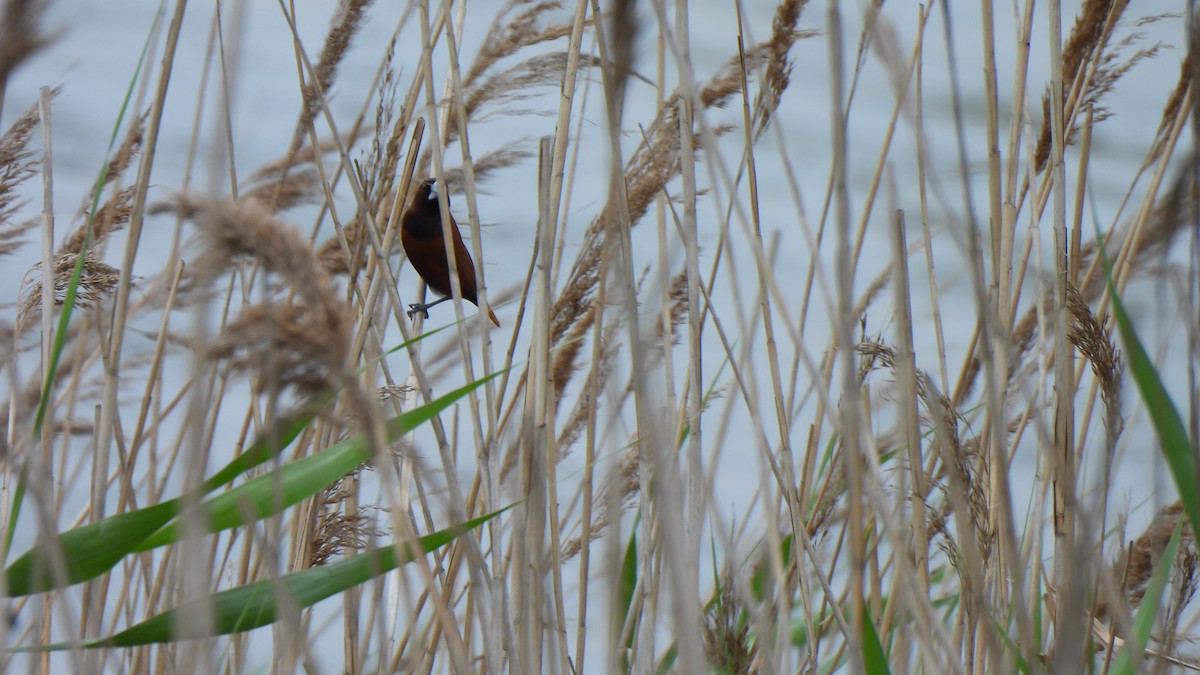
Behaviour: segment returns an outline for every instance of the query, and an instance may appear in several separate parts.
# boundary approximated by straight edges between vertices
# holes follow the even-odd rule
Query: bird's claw
[[[408,319],[412,319],[415,314],[419,313],[423,313],[423,318],[427,320],[429,318],[428,305],[420,303],[411,303],[407,312]]]

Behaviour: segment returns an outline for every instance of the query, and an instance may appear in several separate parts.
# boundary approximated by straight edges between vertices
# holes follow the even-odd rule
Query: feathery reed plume
[[[645,138],[628,161],[625,173],[631,225],[636,225],[664,184],[680,171],[680,144],[677,97],[672,97],[661,107]],[[584,314],[599,280],[598,273],[608,226],[616,217],[616,205],[609,201],[588,227],[584,241],[565,289],[557,299],[552,314],[551,340],[556,345],[571,325]]]
[[[544,12],[560,7],[558,2],[539,2],[523,11],[505,24],[505,20],[513,8],[523,3],[515,1],[506,4],[498,13],[493,21],[492,28],[463,79],[463,96],[464,116],[468,122],[475,121],[480,109],[491,103],[510,102],[527,98],[533,95],[527,89],[556,85],[560,82],[567,59],[565,51],[532,57],[481,81],[480,80],[496,63],[526,47],[558,39],[571,33],[570,24],[541,25]],[[428,176],[431,172],[432,151],[427,148],[418,159],[417,172],[418,176]],[[460,132],[457,124],[451,124],[444,131],[444,144],[448,145],[456,141]],[[598,63],[593,57],[581,55],[579,68],[590,67]],[[496,114],[519,114],[523,111],[510,108]],[[452,110],[448,119],[457,119],[457,114]],[[457,98],[449,103],[456,104]]]
[[[278,157],[263,164],[246,179],[246,184],[252,184],[270,179],[285,176],[291,168],[301,165],[315,163],[318,157],[337,153],[339,145],[351,146],[371,130],[368,128],[360,127],[350,132],[343,134],[340,139],[332,138],[319,139],[314,149],[313,144],[308,144],[298,149],[293,153]]]
[[[624,174],[631,226],[636,226],[665,184],[680,173],[681,167],[681,143],[679,125],[679,100],[676,94],[663,101],[642,141],[627,161]],[[584,240],[563,290],[556,299],[551,311],[551,343],[558,347],[568,334],[582,338],[596,315],[590,310],[598,283],[606,236],[610,223],[616,219],[616,205],[609,201],[592,221],[584,234]],[[733,59],[700,87],[700,101],[707,107],[719,107],[741,90],[740,61]],[[554,372],[569,373],[574,367],[572,363],[578,352],[578,346],[555,354]],[[751,52],[766,53],[757,48]]]
[[[383,61],[386,65],[377,92],[378,102],[376,106],[375,117],[370,149],[364,162],[354,161],[354,170],[362,187],[368,212],[377,213],[395,181],[395,173],[399,165],[403,134],[410,119],[406,114],[396,115],[397,77],[396,69],[391,65],[394,59],[395,37],[389,41]]]
[[[110,160],[101,178],[102,182],[98,187],[107,187],[120,179],[136,157],[140,154],[144,140],[145,123],[150,111],[146,111],[141,115],[133,118],[122,142]],[[97,185],[83,196],[83,205],[80,211],[85,211],[91,207]]]
[[[683,271],[672,278],[667,299],[667,311],[670,322],[671,340],[672,344],[678,344],[679,336],[678,330],[687,319],[688,302],[687,287],[687,271]],[[661,344],[662,330],[662,323],[656,323],[659,333],[657,343]]]
[[[730,98],[740,91],[742,78],[741,68],[742,56],[736,55],[726,61],[723,65],[701,88],[699,94],[700,101],[705,107],[716,108],[723,108]],[[757,70],[769,60],[771,54],[769,44],[763,43],[758,45],[747,47],[744,55],[748,74]]]
[[[1064,106],[1078,78],[1086,75],[1088,63],[1099,63],[1115,28],[1128,4],[1128,0],[1086,0],[1062,51],[1063,70]],[[1050,96],[1048,92],[1043,97],[1043,119],[1034,154],[1034,171],[1039,172],[1044,168],[1051,149],[1051,125]],[[1088,86],[1094,95],[1090,99],[1084,91],[1078,101],[1090,100],[1094,102],[1101,92],[1095,91],[1093,87],[1102,86],[1107,90],[1115,80],[1105,81],[1093,77]],[[1073,130],[1068,130],[1064,132],[1069,140]],[[1083,108],[1078,103],[1076,109]]]
[[[1192,160],[1191,156],[1180,168],[1170,191],[1156,202],[1146,223],[1136,249],[1130,252],[1130,260],[1134,261],[1169,244],[1178,233],[1185,231],[1195,219],[1197,212],[1196,190],[1190,170]],[[1010,381],[1034,345],[1038,328],[1039,312],[1052,312],[1053,296],[1047,295],[1039,304],[1029,307],[1013,329],[1010,340],[1012,350],[1008,375]],[[982,365],[980,357],[975,354],[967,365],[961,378],[962,384],[956,393],[955,404],[960,406],[970,396]],[[1095,300],[1104,289],[1108,277],[1101,273],[1087,277],[1077,290],[1080,301],[1085,304]],[[1080,251],[1080,269],[1090,265],[1104,239],[1087,241]],[[1123,231],[1112,234],[1113,241],[1118,241],[1127,234],[1130,225],[1125,225]],[[1114,247],[1109,243],[1109,251]]]
[[[1121,415],[1121,383],[1123,367],[1117,348],[1108,332],[1103,327],[1102,322],[1096,319],[1077,288],[1072,284],[1068,284],[1066,301],[1071,320],[1068,326],[1067,337],[1091,365],[1093,374],[1100,385],[1101,398],[1104,405],[1107,435],[1109,444],[1115,443],[1123,428],[1123,419]]]
[[[43,0],[8,0],[5,4],[2,17],[0,17],[0,93],[2,93],[10,75],[18,65],[49,43],[50,38],[41,32],[39,24],[48,3]]]
[[[961,439],[959,428],[969,428],[963,416],[949,398],[939,392],[929,374],[918,368],[915,373],[916,394],[929,424],[939,432],[930,437],[935,454],[943,460],[935,474],[937,488],[946,493],[950,487],[941,482],[952,473],[962,487],[968,508],[969,521],[974,525],[979,554],[982,560],[989,560],[994,543],[986,489],[988,482],[988,464],[982,460],[978,438]],[[896,352],[880,339],[859,342],[855,350],[864,360],[860,362],[859,377],[864,377],[877,367],[882,367],[894,373],[896,366]],[[952,512],[952,500],[947,499],[939,518],[943,519]],[[936,533],[941,525],[931,520],[930,530]],[[946,444],[946,448],[938,448],[938,444]]]
[[[269,368],[268,375],[279,377],[278,383],[292,385],[304,393],[331,387],[340,380],[349,348],[348,311],[310,246],[298,232],[278,219],[259,201],[218,201],[181,193],[166,207],[194,221],[207,242],[208,250],[193,266],[193,274],[199,279],[210,280],[239,258],[250,256],[265,270],[279,276],[298,297],[294,305],[269,304],[247,307],[238,318],[227,326],[210,351],[213,356],[232,359],[235,366]]]
[[[636,447],[636,443],[631,443],[631,448],[622,452],[613,470],[615,479],[603,481],[594,498],[594,503],[603,506],[592,522],[592,527],[587,542],[593,541],[601,537],[610,524],[619,521],[622,513],[633,506],[635,498],[640,491],[638,468],[640,461],[640,454]],[[579,554],[585,543],[580,535],[565,540],[561,551],[565,561]],[[617,504],[616,513],[610,513],[608,508],[609,504]],[[617,494],[615,499],[610,499],[610,494],[615,489]]]
[[[30,219],[10,224],[0,213],[0,256],[8,255],[21,248],[27,244],[25,233],[37,225],[39,221],[35,219]]]
[[[322,197],[319,174],[315,169],[283,171],[276,177],[263,177],[262,181],[247,187],[239,193],[240,199],[257,201],[275,212],[282,212],[299,205],[315,203]]]
[[[297,151],[303,143],[303,139],[320,108],[320,99],[322,95],[327,95],[335,77],[338,66],[348,50],[353,37],[360,29],[372,0],[340,0],[317,63],[313,67],[313,79],[304,86],[301,114],[296,127],[288,157]]]
[[[744,604],[739,602],[734,590],[734,581],[728,572],[723,577],[720,590],[706,613],[702,636],[708,664],[715,667],[718,672],[753,675],[761,671],[755,666],[757,655],[756,641],[750,632],[751,625],[745,618],[748,614]]]
[[[1115,346],[1102,326],[1091,313],[1087,304],[1088,296],[1073,284],[1068,287],[1067,309],[1072,319],[1068,329],[1067,337],[1092,363],[1094,373],[1101,384],[1107,408],[1109,404],[1116,405],[1107,412],[1118,414],[1108,420],[1110,425],[1109,431],[1118,431],[1121,425],[1120,416],[1120,379],[1123,368]],[[1028,309],[1014,328],[1010,338],[1010,360],[1006,381],[1011,383],[1021,369],[1036,343],[1039,317],[1053,310],[1054,297],[1049,292],[1041,301]],[[981,360],[976,355],[968,365],[963,383],[973,383],[981,369]],[[960,389],[957,403],[961,403],[971,392],[972,386],[965,386]],[[1089,296],[1094,297],[1096,285],[1092,283],[1089,287]]]
[[[323,274],[309,245],[294,229],[276,217],[257,201],[216,200],[183,192],[155,210],[171,210],[195,222],[210,247],[203,256],[193,264],[193,273],[207,280],[228,268],[231,260],[249,256],[265,269],[283,278],[305,303],[316,306],[322,304],[331,293],[329,279]]]
[[[84,258],[75,298],[75,307],[81,309],[94,307],[115,289],[119,278],[119,270],[101,261],[90,251]],[[62,306],[78,257],[78,252],[57,255],[54,259],[50,277],[53,283],[55,306]],[[20,303],[18,311],[18,326],[31,326],[34,313],[41,309],[43,280],[36,280],[29,283]],[[34,264],[30,274],[40,272],[41,262]]]
[[[791,48],[798,39],[815,34],[811,32],[802,32],[795,29],[801,14],[807,4],[807,0],[785,0],[777,6],[773,17],[771,37],[766,43],[767,59],[766,73],[756,101],[755,109],[758,122],[756,136],[760,136],[767,128],[778,105],[782,94],[788,87],[794,64],[787,58]],[[747,69],[752,68],[748,62]]]
[[[83,221],[58,249],[58,255],[76,255],[83,247],[83,242],[89,231],[89,220],[91,224],[90,247],[94,247],[99,243],[105,241],[107,237],[127,224],[131,216],[132,202],[137,188],[129,187],[117,191],[97,210],[95,216],[89,219],[86,212]]]
[[[302,397],[333,389],[337,385],[345,356],[343,335],[325,333],[315,327],[327,319],[304,306],[267,304],[244,307],[237,317],[229,322],[207,350],[208,358],[226,361],[231,370],[263,374],[257,383],[259,392],[293,387]]]
[[[481,183],[492,177],[500,170],[518,164],[531,157],[532,153],[524,147],[525,141],[516,141],[504,145],[496,149],[479,155],[472,163],[473,170],[478,190]],[[454,167],[443,170],[443,179],[446,184],[448,192],[457,192],[461,190],[464,171],[461,167]]]
[[[1184,511],[1181,502],[1177,501],[1159,510],[1146,528],[1128,551],[1123,550],[1113,564],[1114,578],[1122,580],[1122,587],[1131,605],[1137,607],[1143,599],[1147,585],[1155,569],[1159,565],[1164,551]],[[1181,539],[1180,553],[1186,548],[1195,550],[1195,538],[1190,526],[1184,521]],[[1103,618],[1108,610],[1102,603],[1097,610],[1097,616]]]
[[[24,245],[24,233],[37,222],[12,223],[13,218],[20,205],[17,194],[18,187],[36,173],[36,162],[33,151],[28,148],[32,134],[39,121],[38,107],[34,105],[21,114],[0,137],[0,255],[9,254]]]
[[[611,364],[620,346],[619,331],[624,323],[619,316],[612,324],[608,325],[602,337],[598,360],[590,369],[574,411],[560,433],[557,448],[559,461],[567,456],[582,430],[589,414],[589,409],[598,406],[599,402],[590,400],[586,393],[602,390],[611,374]],[[556,351],[553,366],[553,378],[556,404],[561,405],[566,387],[578,369],[576,360],[583,345],[585,334],[592,324],[591,318],[571,326],[570,334]],[[666,308],[671,330],[668,341],[678,345],[679,338],[678,329],[686,319],[687,305],[687,290],[686,273],[682,272],[673,278]],[[655,334],[646,367],[656,369],[665,357],[662,321],[660,316],[652,323]],[[634,383],[631,377],[622,391],[626,396],[634,394]],[[638,283],[639,293],[644,278]]]
[[[114,154],[98,184],[83,197],[80,212],[82,221],[57,249],[56,256],[76,255],[83,249],[85,237],[89,239],[89,250],[106,240],[108,236],[128,224],[132,211],[132,203],[137,189],[132,187],[116,190],[97,210],[93,216],[90,212],[97,190],[116,184],[138,155],[142,146],[146,113],[134,119],[129,128],[122,143]]]
[[[1147,156],[1146,162],[1151,163],[1157,160],[1170,142],[1171,132],[1181,108],[1196,78],[1197,66],[1200,62],[1200,56],[1197,52],[1200,48],[1195,36],[1189,43],[1189,51],[1180,64],[1180,76],[1166,103],[1155,135],[1155,139],[1151,149]]]
[[[621,324],[619,318],[617,323],[607,326],[601,341],[600,357],[591,367],[579,398],[570,416],[560,432],[557,444],[559,459],[564,458],[570,451],[582,431],[590,411],[600,404],[585,393],[602,390],[611,374],[611,364],[620,343],[616,333]],[[577,359],[593,320],[589,317],[572,325],[568,334],[554,354],[552,370],[556,404],[561,405],[566,388],[578,369]],[[667,308],[672,333],[669,340],[676,344],[679,338],[678,329],[686,319],[687,305],[687,288],[686,273],[682,272],[672,279]],[[658,333],[653,343],[661,348],[662,342],[662,321],[655,321],[653,325]],[[653,355],[654,360],[648,366],[656,365],[664,356],[659,348]]]
[[[1198,156],[1194,152],[1188,154],[1178,169],[1169,191],[1158,200],[1147,220],[1136,253],[1140,255],[1149,252],[1160,252],[1166,249],[1178,234],[1188,232],[1195,222],[1200,211],[1197,197],[1200,192],[1197,187],[1193,168]],[[1100,287],[1093,292],[1098,293],[1103,287],[1104,278],[1100,276],[1095,285]],[[1094,254],[1094,247],[1087,252]]]
[[[475,120],[487,119],[480,116],[485,106],[507,104],[530,98],[535,95],[534,88],[557,85],[568,62],[568,55],[564,50],[532,57],[489,77],[466,91],[464,107],[468,119]],[[586,68],[598,65],[600,60],[587,55],[581,55],[579,60],[580,68]],[[504,114],[523,114],[529,111],[517,109],[505,109]]]
[[[599,358],[592,366],[582,387],[574,409],[562,426],[557,442],[559,457],[565,457],[577,441],[590,414],[600,408],[600,401],[592,399],[591,392],[602,391],[612,373],[612,363],[618,352],[619,343],[614,333],[616,327],[610,327],[601,339]],[[566,385],[576,370],[576,354],[572,353],[562,358],[555,357],[554,385],[557,399],[561,399]],[[583,343],[583,335],[569,337],[559,352],[576,352]]]
[[[354,261],[353,265],[342,249],[341,241],[335,236],[330,238],[318,245],[316,254],[323,270],[330,275],[350,275],[357,274],[362,268],[366,260],[364,253],[367,240],[363,238],[362,221],[359,217],[348,221],[343,228],[342,234],[350,251],[350,256]],[[396,246],[393,251],[398,250]]]
[[[370,540],[382,534],[372,523],[371,509],[360,507],[350,514],[344,510],[346,501],[353,493],[353,488],[346,483],[348,477],[357,475],[357,470],[327,487],[320,495],[325,508],[318,517],[309,545],[310,553],[308,563],[311,568],[326,564],[331,559],[351,551],[363,550]]]
[[[533,3],[505,24],[505,20],[514,8],[527,3],[527,0],[509,0],[496,15],[476,57],[463,78],[464,85],[471,86],[475,80],[499,61],[525,47],[560,38],[570,34],[571,28],[569,24],[541,24],[541,20],[547,12],[561,8],[561,3],[555,0],[549,0]]]
[[[316,526],[316,532],[310,545],[309,567],[324,566],[328,561],[349,551],[358,551],[365,548],[370,539],[381,533],[375,528],[371,527],[371,519],[368,514],[361,511],[351,514],[336,512],[321,513]]]

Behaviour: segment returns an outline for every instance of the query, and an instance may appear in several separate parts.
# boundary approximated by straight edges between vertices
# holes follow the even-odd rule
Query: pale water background
[[[55,201],[60,237],[77,223],[71,220],[102,163],[118,111],[159,4],[149,0],[101,2],[51,1],[48,29],[61,31],[53,44],[17,72],[8,90],[0,128],[36,100],[40,85],[62,87],[53,104]],[[797,171],[807,218],[818,218],[830,167],[828,41],[820,34],[796,44],[793,79],[775,121],[781,133],[768,133],[756,150],[766,239],[780,236],[774,269],[782,284],[801,285],[811,261],[789,188],[778,167],[781,147]],[[239,177],[285,152],[294,128],[299,99],[292,40],[276,3],[257,1],[224,8],[227,18],[245,12],[238,32],[225,34],[232,61],[233,134]],[[1166,98],[1177,79],[1185,41],[1182,19],[1170,18],[1139,27],[1145,47],[1159,41],[1174,47],[1135,67],[1105,100],[1113,116],[1095,131],[1091,176],[1095,216],[1103,229],[1118,216],[1116,209],[1155,131]],[[519,283],[525,274],[534,229],[536,160],[504,170],[484,186],[477,205],[482,216],[487,278],[491,292]],[[214,5],[198,1],[190,5],[176,61],[154,170],[152,200],[181,185]],[[1156,277],[1130,285],[1131,309],[1180,406],[1187,405],[1186,350],[1181,327],[1193,322],[1175,285]],[[1131,425],[1123,435],[1112,513],[1130,512],[1134,532],[1162,504],[1175,499],[1141,414],[1134,416],[1136,391],[1128,381],[1124,392]],[[851,115],[849,157],[852,221],[856,222],[896,96],[877,49],[867,57]],[[956,208],[961,208],[940,8],[926,30],[925,114],[935,178]],[[976,312],[955,242],[965,224],[962,213],[933,208],[932,213],[951,376],[959,370]],[[977,3],[954,3],[955,55],[962,89],[973,180],[977,181],[976,219],[985,220],[982,80]],[[919,237],[912,126],[900,122],[888,174],[898,187],[894,202],[882,191],[873,215],[857,283],[864,288],[892,255],[886,226],[895,207],[907,212],[911,243]],[[360,108],[403,4],[379,2],[340,69],[330,100],[340,128],[347,129]],[[692,54],[698,79],[706,78],[736,52],[737,24],[730,3],[716,0],[692,3]],[[722,442],[714,503],[728,507],[730,520],[742,520],[761,475],[758,461],[746,461],[754,445],[734,431],[721,441],[710,434],[706,444]],[[523,137],[536,150],[536,138],[553,132],[556,91],[548,87],[542,96],[518,105],[545,115],[497,116],[471,128],[474,155]],[[607,158],[600,151],[579,165],[567,242],[576,243],[605,197]],[[228,179],[212,170],[221,140],[216,96],[209,92],[193,186],[226,195]],[[1011,4],[996,3],[1002,139],[1007,130],[1014,32]],[[332,1],[297,0],[298,30],[314,61],[329,23]],[[635,82],[628,96],[626,148],[631,149],[656,106],[653,89]],[[894,1],[884,7],[884,21],[895,31],[905,59],[915,39],[918,4]],[[155,273],[173,235],[168,221],[151,221],[143,234],[140,271]],[[468,64],[500,3],[476,2],[469,7],[462,43],[463,63]],[[1040,6],[1032,42],[1030,100],[1038,100],[1048,78],[1044,8]],[[1014,468],[1014,504],[1027,504],[1038,460],[1032,449],[1019,453]],[[707,270],[717,241],[719,207],[700,204],[701,270]],[[918,367],[936,369],[930,309],[917,304]],[[401,91],[413,74],[420,41],[413,24],[396,47]],[[603,149],[606,131],[599,87],[589,93],[585,142]],[[862,24],[861,3],[842,3],[847,68],[852,67]],[[828,344],[828,322],[817,290],[816,312],[808,328],[806,347],[817,359]],[[745,2],[750,41],[768,37],[773,3]],[[0,283],[6,298],[16,298],[29,257],[0,261]],[[753,277],[753,261],[734,216],[732,247],[734,269]],[[341,669],[340,630],[327,632],[328,648],[316,650],[328,673]],[[826,31],[828,2],[811,3],[799,27]],[[1182,11],[1182,2],[1137,2],[1132,17]],[[887,299],[868,314],[868,333],[891,330]],[[709,112],[711,122],[741,124],[739,101],[726,110]],[[657,234],[649,217],[633,236],[657,251]],[[740,131],[720,145],[728,166],[737,162]],[[914,258],[914,298],[926,297],[922,258]],[[707,345],[706,378],[721,370],[721,350]],[[639,52],[639,69],[653,71],[654,45],[646,41]],[[652,6],[642,2],[643,36],[657,33]],[[401,297],[409,298],[416,287],[410,268],[401,271]],[[40,184],[30,183],[28,215],[35,216],[40,204]],[[109,262],[117,262],[125,239],[117,234],[108,246]],[[306,232],[312,225],[310,210],[287,216]],[[609,444],[620,444],[631,429],[609,429]],[[795,423],[792,443],[802,445],[807,423]],[[497,312],[507,328],[516,314],[511,305]],[[18,533],[17,551],[31,543],[32,530]],[[762,372],[758,394],[769,402],[769,381]],[[335,616],[337,601],[326,601],[318,614]],[[255,644],[269,647],[270,630],[259,630]],[[1076,3],[1067,3],[1064,32],[1070,28]],[[735,303],[727,284],[718,311]],[[591,658],[602,658],[603,637],[590,648]],[[344,218],[353,211],[345,192],[340,206]],[[785,342],[780,360],[790,364],[793,349]],[[732,428],[749,423],[744,411],[738,411]],[[702,184],[710,182],[706,166],[697,167]],[[448,165],[457,165],[458,149],[447,152]],[[1049,246],[1049,226],[1043,222],[1042,244]],[[178,378],[186,374],[186,360],[177,360]],[[466,207],[457,202],[454,212],[464,219]],[[1186,261],[1185,255],[1171,254],[1166,262]],[[812,417],[811,403],[796,418]],[[970,321],[954,320],[957,307]],[[70,518],[78,511],[68,504],[63,511]],[[241,415],[227,403],[231,421]],[[442,386],[456,385],[457,371]]]

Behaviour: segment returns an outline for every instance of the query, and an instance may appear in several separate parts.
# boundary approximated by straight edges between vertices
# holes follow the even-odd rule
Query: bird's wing
[[[402,231],[402,244],[414,269],[426,283],[429,288],[440,295],[451,296],[451,290],[449,280],[449,266],[445,255],[437,255],[433,252],[443,248],[440,241],[426,240],[410,236],[406,231]]]
[[[452,235],[461,289],[463,297],[478,306],[477,295],[477,285],[473,261],[464,243],[456,223],[452,229]]]

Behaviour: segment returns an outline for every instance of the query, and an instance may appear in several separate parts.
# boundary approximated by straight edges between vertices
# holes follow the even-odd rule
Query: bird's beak
[[[427,198],[429,201],[433,201],[437,200],[437,184],[438,183],[434,182],[430,184],[428,195]]]

